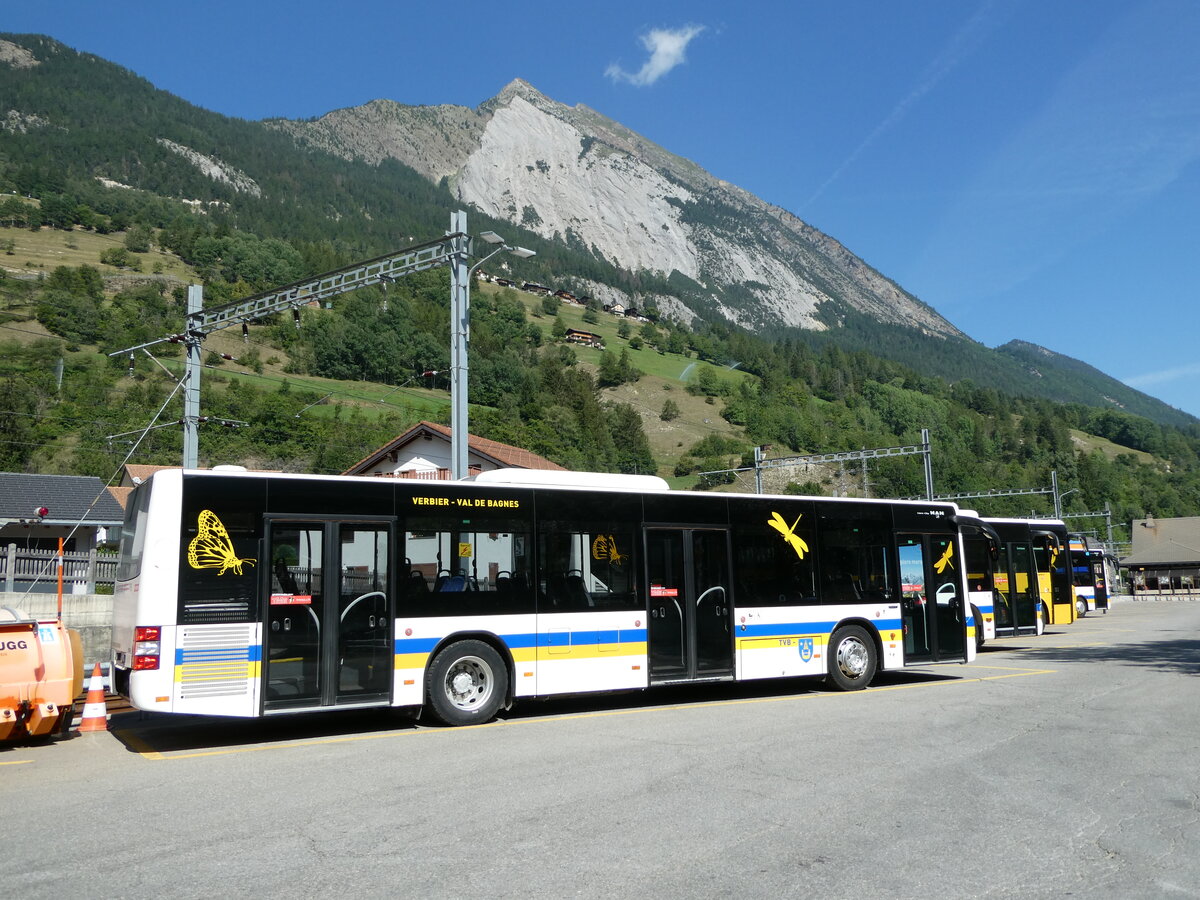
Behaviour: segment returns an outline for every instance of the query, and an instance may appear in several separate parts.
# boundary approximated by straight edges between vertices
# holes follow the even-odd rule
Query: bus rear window
[[[150,482],[137,486],[129,497],[120,536],[120,552],[116,575],[116,581],[126,581],[137,577],[140,573],[144,545],[147,531],[146,522],[151,492]]]

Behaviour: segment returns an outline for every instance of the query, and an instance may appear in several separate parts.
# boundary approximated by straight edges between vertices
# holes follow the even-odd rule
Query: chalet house
[[[622,316],[626,314],[626,307],[618,302],[613,301],[606,303],[604,307],[605,311],[613,315]]]
[[[578,300],[571,292],[561,289],[554,292],[554,296],[565,302],[576,304],[580,303]]]
[[[516,285],[512,279],[501,277],[495,277],[491,279],[492,283],[502,287],[515,287]]]
[[[1132,527],[1132,552],[1121,560],[1120,565],[1128,570],[1134,596],[1149,594],[1200,594],[1200,517],[1184,517],[1180,518],[1134,520]]]
[[[429,480],[449,480],[451,463],[451,428],[423,420],[342,473],[351,475]],[[469,474],[502,468],[515,468],[565,471],[563,467],[529,451],[469,434],[467,447]]]
[[[547,295],[551,294],[551,290],[549,287],[536,283],[526,282],[522,284],[521,290],[536,294]]]
[[[601,336],[593,333],[575,329],[567,328],[566,333],[565,340],[569,343],[581,344],[603,350],[604,346]]]

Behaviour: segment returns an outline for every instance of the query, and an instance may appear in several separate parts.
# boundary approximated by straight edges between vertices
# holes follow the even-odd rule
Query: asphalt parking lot
[[[108,732],[0,751],[0,792],[9,813],[5,894],[27,898],[69,895],[187,897],[352,893],[372,897],[646,897],[745,896],[916,897],[1200,897],[1200,721],[1200,602],[1126,603],[1039,637],[995,641],[969,666],[926,667],[883,676],[865,693],[837,694],[807,681],[757,683],[522,704],[493,724],[463,729],[432,728],[389,713],[344,713],[308,718],[237,721],[123,713],[112,717]]]

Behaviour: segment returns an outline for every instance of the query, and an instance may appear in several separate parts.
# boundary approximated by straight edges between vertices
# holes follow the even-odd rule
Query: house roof
[[[151,475],[160,470],[175,468],[180,468],[178,466],[137,464],[125,464],[121,485],[125,487],[133,487],[149,479]]]
[[[128,499],[130,495],[133,491],[135,487],[117,486],[109,486],[108,491],[120,505],[122,508],[126,508]]]
[[[565,470],[564,468],[530,451],[473,435],[468,435],[468,450],[498,466],[528,469]],[[435,436],[449,441],[453,432],[449,427],[426,421],[422,421],[346,470],[343,474],[350,475],[360,474],[373,466],[389,454],[417,439],[426,436]]]
[[[1152,519],[1134,520],[1132,528],[1133,545],[1131,554],[1120,561],[1123,566],[1181,565],[1200,566],[1200,517],[1182,517],[1169,519]]]
[[[119,525],[125,517],[122,508],[98,477],[11,473],[0,473],[0,519],[27,519],[34,516],[37,508],[44,507],[50,511],[42,520],[43,524],[75,524],[81,522],[90,525]]]

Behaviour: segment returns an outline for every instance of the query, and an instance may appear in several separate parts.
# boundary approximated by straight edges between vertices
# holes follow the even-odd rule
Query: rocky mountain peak
[[[910,327],[936,336],[961,336],[955,327],[830,238],[786,212],[724,181],[585,105],[567,106],[547,97],[524,79],[514,78],[497,95],[473,110],[459,106],[408,107],[385,100],[336,111],[310,122],[271,121],[269,125],[335,154],[375,163],[393,157],[436,182],[445,176],[457,197],[489,214],[552,238],[590,249],[622,269],[680,276],[689,289],[669,305],[683,318],[713,314],[754,330],[788,327],[823,329],[839,322],[839,309],[855,310],[885,323]]]

